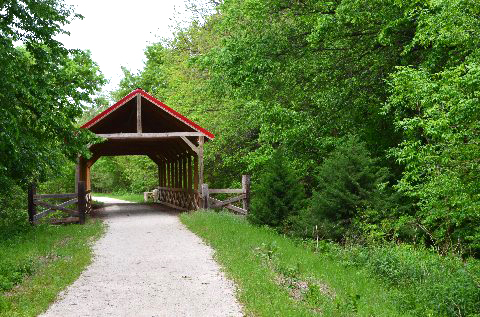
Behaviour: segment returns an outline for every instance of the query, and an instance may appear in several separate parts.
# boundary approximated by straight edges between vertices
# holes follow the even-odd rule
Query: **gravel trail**
[[[107,233],[94,245],[95,260],[66,291],[62,292],[57,300],[43,316],[221,316],[242,316],[242,310],[234,295],[235,285],[225,277],[212,257],[214,251],[180,223],[177,213],[169,209],[153,205],[132,204],[124,201],[107,198],[94,197],[96,201],[103,200],[106,204],[100,213],[108,225]]]

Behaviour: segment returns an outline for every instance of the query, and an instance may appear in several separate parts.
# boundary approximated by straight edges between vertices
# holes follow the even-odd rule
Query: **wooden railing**
[[[176,209],[183,210],[193,210],[198,209],[199,203],[199,196],[198,191],[194,190],[187,190],[180,188],[158,187],[152,191],[151,195],[154,201]]]
[[[52,213],[58,211],[62,211],[68,213],[72,222],[77,222],[81,224],[85,223],[86,214],[91,212],[92,206],[91,190],[85,190],[85,182],[82,181],[78,183],[78,193],[60,194],[37,194],[35,185],[32,184],[29,188],[28,195],[28,214],[30,223],[35,224],[39,222],[39,220]],[[50,201],[53,199],[68,199],[60,204],[55,204]],[[67,206],[77,204],[77,209],[73,209],[67,208]]]
[[[207,184],[202,184],[202,207],[206,209],[226,208],[237,213],[245,215],[248,214],[249,207],[250,201],[250,175],[242,175],[242,189],[209,189]],[[210,197],[213,194],[241,194],[236,196],[221,200]],[[235,205],[241,203],[241,207],[237,205]]]
[[[238,189],[209,189],[207,184],[203,184],[201,194],[195,190],[188,190],[181,188],[158,187],[152,191],[144,193],[144,200],[146,203],[150,197],[153,201],[176,209],[185,211],[190,210],[196,210],[200,208],[211,209],[225,208],[240,214],[246,215],[248,213],[250,200],[250,175],[242,175],[242,188]],[[236,196],[221,200],[210,197],[214,194],[237,194]]]

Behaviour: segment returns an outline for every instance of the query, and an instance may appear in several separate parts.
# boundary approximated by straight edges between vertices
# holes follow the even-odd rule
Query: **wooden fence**
[[[196,210],[200,208],[211,209],[225,208],[240,214],[246,215],[248,213],[250,201],[250,175],[242,175],[242,188],[238,189],[212,189],[208,188],[208,184],[203,184],[201,194],[196,190],[188,190],[181,188],[158,187],[151,192],[144,192],[144,200],[146,203],[150,197],[153,201],[176,209],[185,211],[190,210]],[[237,194],[236,196],[221,200],[210,197],[214,194]]]
[[[212,189],[208,188],[208,184],[202,184],[202,207],[206,209],[226,208],[240,214],[246,215],[248,213],[250,201],[250,175],[242,175],[242,189]],[[222,201],[214,198],[210,196],[213,194],[241,194],[236,196],[228,198]],[[241,203],[242,205],[241,207],[234,204],[238,204]]]
[[[69,222],[77,222],[81,224],[85,223],[86,214],[91,212],[92,204],[91,190],[87,191],[85,188],[85,182],[81,181],[78,184],[78,193],[60,194],[37,194],[36,191],[35,185],[31,185],[28,192],[28,214],[30,223],[34,224],[38,223],[40,219],[56,211],[62,211],[68,213],[70,217],[68,218]],[[53,199],[68,199],[60,204],[55,204],[49,201]],[[73,209],[67,208],[67,206],[77,204],[77,209]],[[38,212],[39,207],[44,209]],[[48,202],[44,200],[49,200]]]

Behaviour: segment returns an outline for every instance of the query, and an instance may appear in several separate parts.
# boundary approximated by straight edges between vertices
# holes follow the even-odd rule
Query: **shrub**
[[[268,225],[279,229],[281,228],[286,229],[291,217],[297,215],[302,207],[304,199],[304,193],[302,185],[292,169],[286,164],[282,150],[277,150],[267,164],[266,168],[254,187],[251,208],[248,218],[252,223],[263,225]]]
[[[407,245],[383,245],[371,247],[352,247],[343,249],[341,257],[346,264],[365,268],[373,274],[391,286],[398,288],[397,301],[399,309],[413,311],[415,316],[473,316],[480,313],[480,261],[472,259],[464,263],[460,257],[442,256],[422,248],[417,248]]]
[[[384,210],[388,201],[385,188],[387,178],[389,174],[387,169],[378,167],[376,160],[372,158],[364,143],[352,136],[337,147],[318,169],[318,188],[313,194],[308,207],[303,217],[303,224],[307,223],[311,226],[318,225],[320,237],[337,240],[342,238],[358,211],[363,210],[371,206]]]

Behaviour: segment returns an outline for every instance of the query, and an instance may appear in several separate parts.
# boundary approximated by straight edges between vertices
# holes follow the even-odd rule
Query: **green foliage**
[[[237,297],[243,305],[245,315],[264,316],[385,316],[416,316],[407,312],[397,309],[391,288],[384,285],[364,270],[353,267],[347,267],[330,254],[318,254],[298,245],[291,239],[266,226],[260,227],[251,224],[242,217],[226,213],[208,212],[182,213],[180,219],[188,228],[201,237],[214,249],[216,259],[238,286]],[[304,290],[310,295],[304,300],[300,300],[291,294],[292,288],[299,281],[306,281],[311,286]],[[282,283],[282,275],[290,281]]]
[[[55,38],[58,34],[67,33],[61,28],[73,18],[81,17],[73,13],[72,8],[58,0],[44,1],[13,1],[0,1],[0,73],[2,78],[0,82],[0,102],[2,109],[0,116],[0,219],[1,236],[16,230],[21,231],[25,223],[19,219],[24,218],[25,196],[19,187],[25,189],[27,183],[42,181],[53,171],[61,170],[66,158],[74,161],[79,153],[87,154],[87,145],[94,140],[88,132],[79,130],[76,126],[76,119],[81,116],[84,103],[90,102],[90,95],[99,90],[104,80],[96,64],[91,60],[90,53],[78,50],[67,50]]]
[[[432,75],[424,69],[417,70],[409,68],[402,68],[391,78],[392,94],[385,109],[394,113],[396,127],[403,132],[404,138],[403,142],[391,152],[406,168],[398,184],[398,189],[419,200],[417,217],[420,226],[424,227],[433,243],[442,251],[451,249],[457,244],[470,246],[472,252],[478,253],[480,249],[480,188],[478,184],[478,173],[480,166],[478,155],[480,148],[480,108],[479,97],[480,55],[468,57],[464,64]]]
[[[346,231],[351,225],[352,221],[361,211],[371,208],[384,211],[388,204],[387,183],[389,174],[386,168],[379,167],[376,160],[372,158],[364,143],[357,138],[351,137],[337,147],[319,168],[317,173],[319,186],[313,193],[309,206],[305,211],[302,218],[303,222],[297,225],[306,225],[311,224],[318,225],[319,234],[321,238],[340,240],[344,237]]]
[[[29,230],[31,226],[28,222],[27,207],[27,195],[19,186],[12,184],[9,187],[9,192],[0,196],[0,241],[25,232]]]
[[[397,304],[399,309],[412,311],[417,316],[474,316],[480,313],[480,263],[476,260],[470,259],[464,263],[459,257],[441,256],[427,250],[415,248],[407,245],[384,245],[376,247],[354,247],[344,249],[338,256],[349,265],[368,269],[373,274],[385,281],[388,285],[397,289]]]
[[[277,150],[272,157],[265,168],[264,173],[255,184],[259,184],[254,187],[252,198],[251,209],[248,216],[250,221],[256,224],[272,226],[281,230],[288,226],[289,219],[298,214],[302,207],[304,196],[303,187],[294,173],[285,160],[282,150]]]
[[[127,156],[123,157],[104,157],[98,160],[93,166],[91,171],[92,179],[92,187],[93,191],[110,193],[115,192],[124,192],[141,193],[151,190],[158,185],[158,172],[157,165],[147,157],[137,156]]]
[[[46,225],[30,226],[28,230],[6,239],[0,239],[0,317],[23,316],[36,316],[46,310],[57,297],[58,293],[71,283],[76,280],[82,271],[90,262],[92,258],[91,243],[102,234],[104,227],[100,221],[87,221],[86,225],[50,226]]]
[[[360,233],[376,239],[400,239],[433,245],[444,254],[454,249],[463,254],[478,254],[479,235],[478,137],[478,77],[480,24],[478,2],[467,0],[410,1],[387,0],[292,1],[276,0],[229,0],[194,6],[196,12],[203,12],[203,16],[194,18],[186,27],[178,28],[172,39],[150,45],[146,50],[146,62],[143,70],[135,74],[126,70],[117,97],[139,86],[158,96],[168,104],[214,132],[216,140],[206,145],[206,179],[211,187],[228,187],[236,183],[240,174],[248,173],[258,180],[276,148],[282,147],[289,163],[300,177],[308,196],[317,188],[322,192],[322,176],[315,175],[333,150],[349,135],[356,135],[375,161],[373,174],[387,167],[391,174],[389,180],[396,193],[387,186],[388,200],[382,204],[377,186],[380,181],[372,180],[363,193],[352,195],[351,187],[332,185],[331,194],[350,202],[342,207],[322,198],[317,204],[330,204],[331,228],[341,228],[353,219]],[[303,217],[304,225],[311,228],[318,220]],[[338,171],[338,180],[330,178],[331,184],[341,184],[342,176]],[[344,229],[332,234],[339,238]],[[333,214],[333,208],[345,208]]]

